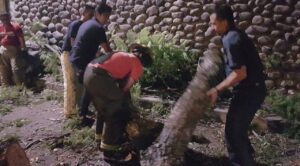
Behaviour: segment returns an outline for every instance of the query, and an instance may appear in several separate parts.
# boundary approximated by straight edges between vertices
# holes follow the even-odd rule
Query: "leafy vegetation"
[[[33,93],[27,90],[27,89],[22,86],[14,86],[12,87],[1,87],[0,90],[0,100],[1,110],[3,109],[7,111],[5,112],[9,111],[10,108],[6,106],[5,105],[7,104],[11,104],[22,105],[27,104],[29,101],[28,96],[32,94]],[[2,108],[2,103],[4,106]]]
[[[278,91],[271,91],[269,95],[267,97],[265,101],[266,105],[266,109],[268,112],[275,113],[287,119],[290,124],[289,123],[290,126],[287,131],[288,136],[295,138],[300,140],[300,93],[292,94],[294,95],[289,95],[287,96],[282,93]]]
[[[176,46],[174,41],[170,40],[170,41],[166,40],[164,35],[161,33],[149,34],[151,33],[144,28],[141,32],[137,33],[130,31],[127,34],[126,41],[116,36],[112,36],[112,39],[116,46],[118,50],[127,51],[128,46],[133,43],[138,43],[147,46],[152,50],[154,62],[152,66],[144,71],[144,74],[140,84],[144,87],[147,86],[151,86],[157,88],[169,88],[167,87],[176,88],[184,88],[191,79],[195,72],[196,71],[197,55],[191,52],[186,52],[183,46]]]
[[[91,128],[85,127],[86,128],[81,128],[80,119],[77,117],[73,117],[72,119],[68,119],[64,125],[64,129],[66,132],[70,132],[71,134],[70,136],[65,138],[63,141],[63,145],[72,149],[79,149],[90,145],[93,144],[94,140],[95,130]]]

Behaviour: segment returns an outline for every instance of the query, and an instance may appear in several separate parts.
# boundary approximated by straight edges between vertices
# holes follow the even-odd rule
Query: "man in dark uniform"
[[[232,165],[251,166],[255,165],[254,156],[253,158],[254,151],[248,137],[248,129],[251,122],[264,100],[266,94],[266,90],[264,80],[263,67],[257,51],[253,43],[245,33],[235,27],[232,9],[227,5],[221,5],[216,8],[210,19],[210,23],[213,28],[218,34],[222,35],[222,39],[224,55],[225,67],[227,77],[220,83],[216,86],[210,89],[207,94],[213,104],[215,103],[219,94],[224,90],[230,87],[233,87],[233,95],[228,112],[225,129],[226,142],[230,160]]]
[[[85,5],[80,19],[74,21],[69,24],[67,34],[65,35],[64,42],[62,48],[61,62],[64,79],[64,113],[66,117],[70,117],[75,112],[76,108],[76,97],[78,97],[80,93],[76,94],[74,73],[73,69],[69,60],[69,55],[75,40],[78,30],[82,23],[90,19],[94,16],[94,12],[95,8],[93,6],[89,5]],[[83,115],[87,114],[87,112],[82,112]],[[78,104],[79,106],[79,102],[77,102]]]
[[[100,3],[96,8],[95,12],[95,16],[94,18],[83,23],[80,27],[70,54],[71,54],[70,59],[71,62],[75,71],[75,75],[78,81],[82,86],[83,82],[83,75],[86,67],[89,62],[95,58],[98,50],[99,46],[107,53],[111,52],[112,50],[109,45],[106,35],[105,30],[105,24],[107,24],[110,15],[113,9],[104,3]],[[90,97],[85,88],[84,89],[81,98],[79,114],[85,122],[86,116],[81,113],[88,112],[88,107],[91,101]]]

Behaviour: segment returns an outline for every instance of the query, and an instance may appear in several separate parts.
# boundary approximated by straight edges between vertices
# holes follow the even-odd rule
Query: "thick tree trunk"
[[[19,144],[18,142],[7,142],[6,144],[0,145],[0,165],[3,166],[30,166],[30,162],[26,155],[25,151],[24,150]]]
[[[166,121],[162,132],[158,139],[158,143],[152,146],[148,149],[147,153],[150,158],[146,166],[183,166],[183,161],[184,153],[191,138],[194,130],[198,121],[203,113],[209,108],[209,102],[206,96],[206,91],[211,87],[211,82],[216,75],[219,71],[220,65],[222,62],[218,49],[212,49],[205,52],[203,57],[202,62],[199,63],[196,75],[188,87],[183,95],[179,98]]]

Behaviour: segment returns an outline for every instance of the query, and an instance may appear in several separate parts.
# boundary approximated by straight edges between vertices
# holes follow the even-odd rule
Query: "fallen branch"
[[[32,142],[27,145],[26,144],[25,150],[27,150],[32,147],[32,146],[41,142],[47,141],[52,139],[56,139],[55,140],[63,138],[68,136],[72,133],[68,133],[64,134],[60,136],[55,136],[39,139]]]

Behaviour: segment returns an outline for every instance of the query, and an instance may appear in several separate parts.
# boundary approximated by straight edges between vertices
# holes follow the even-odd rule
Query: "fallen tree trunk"
[[[165,125],[161,134],[158,139],[157,144],[155,144],[148,149],[147,153],[149,157],[148,163],[145,164],[148,166],[182,166],[184,161],[184,154],[187,148],[187,146],[192,137],[192,134],[195,128],[197,123],[201,116],[209,107],[209,102],[206,96],[206,92],[210,87],[216,75],[219,71],[222,61],[219,50],[216,47],[215,49],[211,49],[205,52],[203,57],[202,62],[199,63],[196,75],[189,85],[185,92],[179,99],[176,103],[169,116],[166,120]]]
[[[30,166],[30,162],[24,150],[19,144],[19,143],[15,141],[13,142],[8,142],[1,147],[2,151],[0,154],[0,165],[3,166]]]

